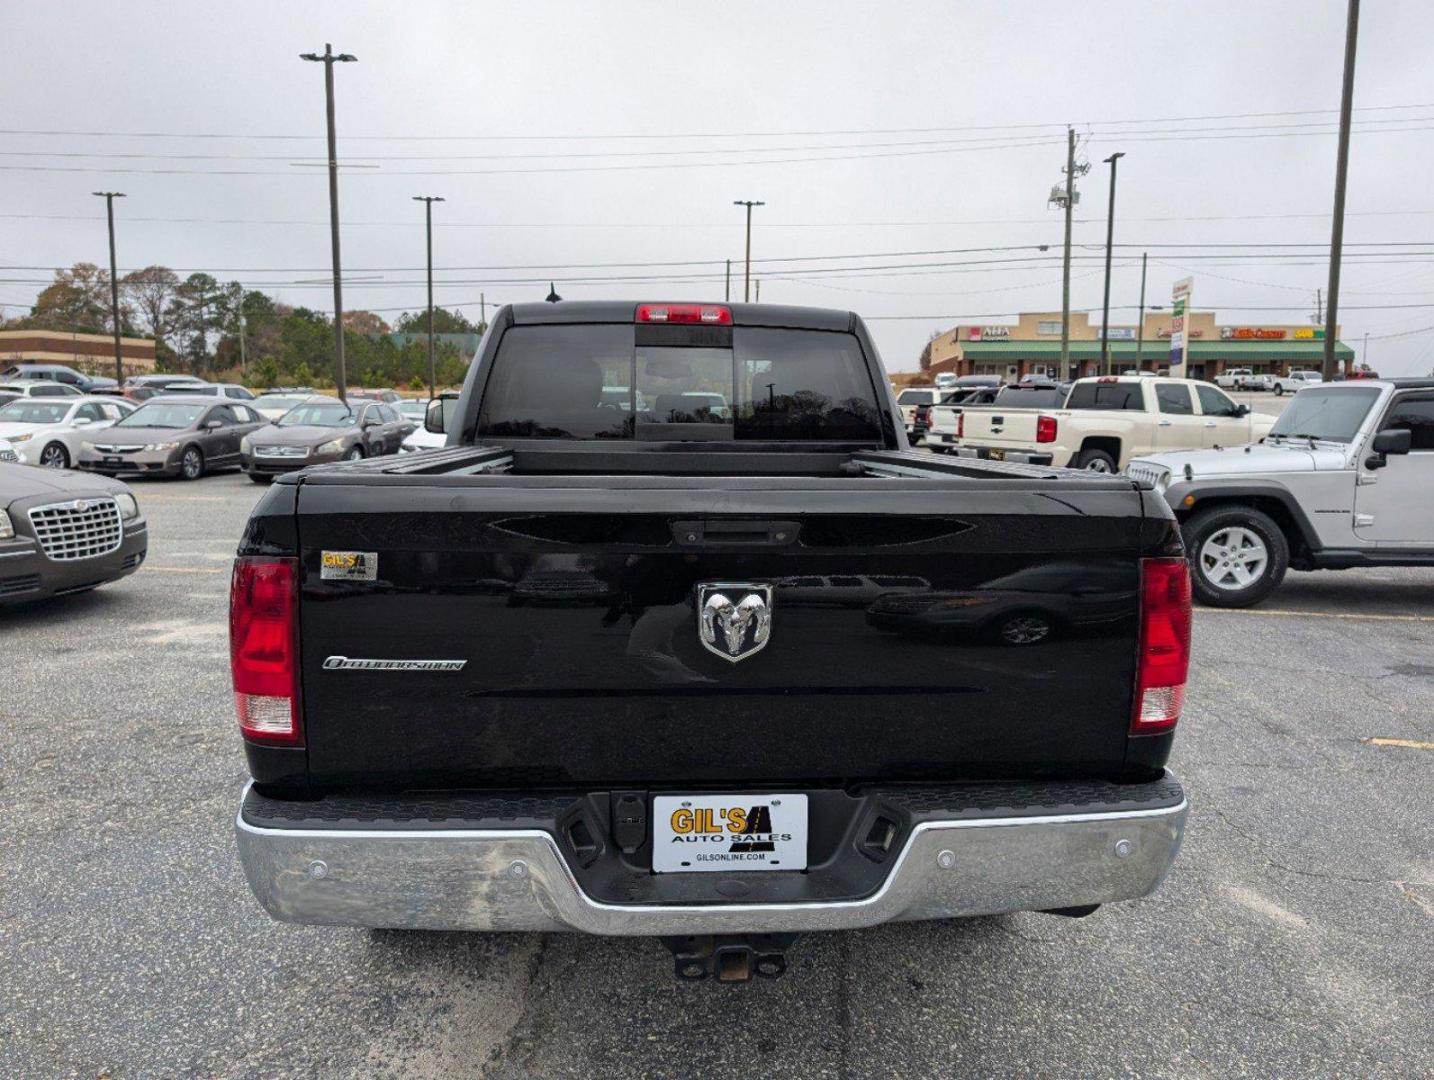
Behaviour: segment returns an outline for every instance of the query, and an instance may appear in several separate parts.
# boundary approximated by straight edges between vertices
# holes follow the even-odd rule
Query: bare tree
[[[172,270],[163,266],[153,265],[130,273],[120,280],[121,289],[135,307],[143,321],[146,329],[155,340],[157,346],[163,346],[169,308],[180,280]]]

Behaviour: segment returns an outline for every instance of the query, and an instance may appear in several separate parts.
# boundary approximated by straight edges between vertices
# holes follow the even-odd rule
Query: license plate
[[[999,461],[1005,459],[1005,453],[1003,449],[991,449],[987,451],[989,460],[995,460]]]
[[[121,457],[107,456],[103,458],[103,463],[107,466],[119,466],[124,463]]]
[[[660,873],[673,872],[803,870],[807,866],[808,797],[798,794],[752,795],[704,795],[654,797],[654,841],[653,870]]]

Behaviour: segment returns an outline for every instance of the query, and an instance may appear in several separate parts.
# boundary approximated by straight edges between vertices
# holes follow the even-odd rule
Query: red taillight
[[[915,418],[918,425],[930,427],[931,407],[927,406],[917,408]]]
[[[298,697],[297,632],[297,559],[241,557],[236,560],[231,581],[230,610],[231,667],[239,725],[243,736],[250,741],[286,745],[302,745],[302,735]]]
[[[1056,440],[1058,424],[1056,418],[1048,416],[1041,416],[1037,418],[1036,431],[1036,443],[1050,443]]]
[[[964,438],[964,413],[957,413],[957,423],[956,438]]]
[[[729,307],[718,305],[686,304],[663,304],[645,303],[638,306],[636,316],[637,323],[728,325],[733,325],[732,313]]]
[[[1171,730],[1179,721],[1189,666],[1191,630],[1191,587],[1188,564],[1185,558],[1149,558],[1141,560],[1141,621],[1134,707],[1130,730],[1131,735],[1157,734]]]

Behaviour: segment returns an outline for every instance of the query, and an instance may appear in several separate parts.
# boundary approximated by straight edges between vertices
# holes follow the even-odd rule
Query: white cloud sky
[[[766,201],[755,215],[754,257],[813,261],[756,264],[764,301],[848,307],[869,317],[889,370],[912,369],[926,337],[963,317],[998,323],[1005,312],[1059,308],[1060,215],[1045,205],[1064,158],[1062,124],[1074,124],[1092,165],[1076,230],[1073,306],[1099,309],[1108,173],[1100,159],[1122,149],[1117,208],[1113,322],[1133,319],[1142,246],[1150,250],[1149,301],[1167,301],[1172,281],[1194,272],[1196,307],[1242,323],[1304,321],[1324,285],[1345,4],[1303,0],[1167,5],[1140,3],[819,4],[131,3],[8,4],[0,16],[0,67],[6,83],[0,139],[0,301],[11,316],[32,301],[44,268],[107,259],[99,189],[118,189],[120,269],[159,263],[253,284],[324,279],[329,262],[325,170],[290,162],[324,160],[322,69],[297,58],[330,42],[360,59],[337,70],[340,158],[375,166],[341,176],[346,306],[389,310],[422,306],[422,209],[410,196],[436,193],[438,301],[476,317],[478,301],[542,299],[551,277],[566,298],[719,299],[721,262],[731,257],[739,297],[743,197]],[[1427,62],[1434,8],[1418,0],[1365,5],[1361,27],[1341,335],[1388,375],[1434,368],[1434,204],[1427,195],[1434,145],[1434,67]],[[328,310],[325,288],[272,286],[280,299]],[[1273,248],[1198,248],[1199,244],[1288,244],[1306,257],[1277,257]],[[597,267],[593,264],[688,263],[670,267]],[[135,133],[121,137],[15,131]],[[833,158],[753,165],[755,159]]]

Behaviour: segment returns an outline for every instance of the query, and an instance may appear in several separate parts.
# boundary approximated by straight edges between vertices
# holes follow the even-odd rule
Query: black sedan
[[[90,590],[134,572],[147,554],[147,527],[136,500],[126,485],[116,480],[69,471],[0,463],[0,606]]]

